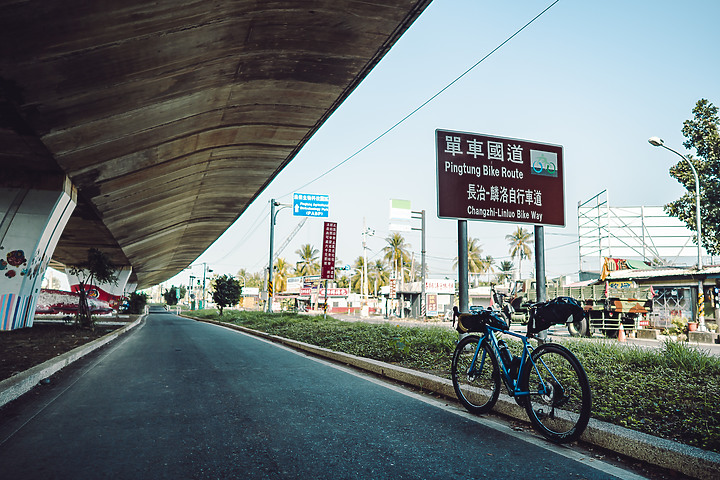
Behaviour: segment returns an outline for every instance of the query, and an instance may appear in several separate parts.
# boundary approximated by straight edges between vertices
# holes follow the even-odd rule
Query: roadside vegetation
[[[720,417],[716,414],[720,401],[720,359],[682,343],[668,341],[658,350],[647,350],[606,341],[573,340],[567,345],[579,358],[588,374],[593,394],[593,418],[720,453]],[[339,351],[383,361],[449,378],[451,356],[458,336],[455,331],[442,327],[414,327],[341,321],[331,317],[311,316],[284,313],[270,314],[258,312],[226,311],[222,317],[214,311],[189,312],[195,317],[223,321]]]

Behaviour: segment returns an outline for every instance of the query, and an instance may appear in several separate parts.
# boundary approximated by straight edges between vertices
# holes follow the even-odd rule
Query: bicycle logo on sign
[[[532,169],[534,173],[540,175],[557,176],[557,168],[555,164],[548,161],[548,159],[543,155],[534,161],[532,165]],[[542,173],[545,171],[547,173]]]
[[[531,151],[531,173],[535,175],[540,175],[553,177],[557,177],[558,174],[557,169],[557,156],[551,153],[539,151]]]

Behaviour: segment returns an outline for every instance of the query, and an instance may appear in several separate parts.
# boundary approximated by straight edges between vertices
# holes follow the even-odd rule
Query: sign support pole
[[[547,301],[546,289],[544,245],[544,227],[541,225],[534,225],[534,232],[535,254],[536,278],[537,301],[542,302]]]
[[[534,225],[534,232],[535,254],[536,278],[536,282],[537,302],[547,302],[545,264],[544,245],[544,227],[541,225]],[[538,333],[538,339],[544,341],[547,337],[547,330],[544,330]]]
[[[421,219],[421,225],[420,229],[416,228],[411,228],[411,230],[421,230],[421,277],[422,283],[420,305],[420,316],[425,320],[427,320],[426,300],[426,288],[425,284],[426,276],[426,234],[425,213],[424,209],[420,211],[411,211],[411,214],[420,215],[419,217],[411,217],[414,219]]]
[[[459,306],[460,312],[469,312],[468,273],[468,263],[467,220],[458,220],[458,286]]]
[[[326,278],[325,283],[325,305],[323,318],[325,318],[327,317],[328,301],[328,281]]]

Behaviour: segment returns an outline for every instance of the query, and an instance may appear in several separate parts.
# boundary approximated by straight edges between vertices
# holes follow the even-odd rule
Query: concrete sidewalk
[[[30,390],[41,382],[68,365],[114,340],[120,336],[138,326],[143,321],[144,315],[134,321],[121,328],[91,342],[85,344],[16,375],[0,381],[0,407],[14,400]]]

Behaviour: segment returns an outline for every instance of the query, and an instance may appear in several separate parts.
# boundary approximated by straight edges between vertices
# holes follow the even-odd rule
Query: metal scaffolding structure
[[[604,190],[587,201],[578,203],[579,262],[580,271],[599,271],[602,267],[603,257],[611,257],[640,260],[657,265],[692,265],[697,263],[697,247],[694,241],[695,233],[677,218],[667,215],[662,206],[610,207],[608,191]],[[708,252],[703,252],[706,257]]]

